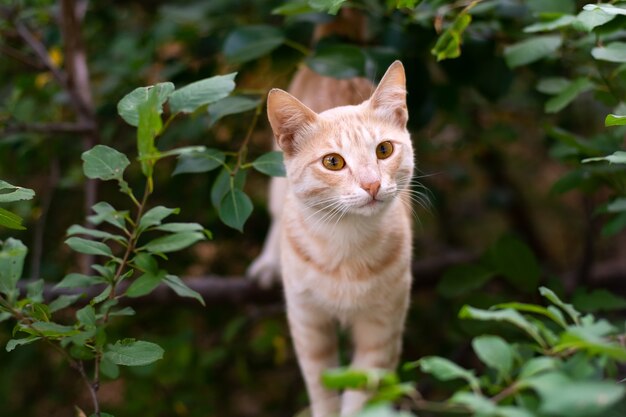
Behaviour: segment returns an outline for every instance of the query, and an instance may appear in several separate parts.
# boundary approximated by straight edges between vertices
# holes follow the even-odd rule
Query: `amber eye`
[[[377,145],[376,152],[378,159],[385,159],[389,157],[393,152],[393,146],[391,142],[389,141],[384,141]]]
[[[332,153],[327,155],[323,157],[322,162],[325,167],[330,170],[336,171],[340,170],[345,166],[345,162],[343,157],[336,153]]]

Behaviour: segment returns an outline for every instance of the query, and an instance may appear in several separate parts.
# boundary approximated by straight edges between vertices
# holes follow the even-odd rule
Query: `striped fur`
[[[365,91],[368,96],[374,88],[364,79],[337,81],[309,73],[296,78],[290,91],[303,94],[301,102],[282,90],[272,90],[268,98],[268,116],[279,147],[284,151],[287,180],[273,180],[271,195],[273,225],[262,253],[251,267],[249,273],[267,285],[275,275],[281,274],[286,297],[288,318],[297,355],[310,398],[313,417],[349,416],[360,410],[367,399],[367,393],[349,390],[341,396],[322,387],[320,376],[324,370],[337,365],[336,324],[350,328],[354,350],[352,365],[357,368],[395,368],[401,349],[401,337],[409,298],[411,279],[411,210],[407,192],[413,171],[413,150],[406,124],[407,120],[405,78],[403,65],[397,60],[389,69],[369,99],[359,104]],[[337,172],[323,167],[322,157],[336,152],[345,159],[346,166]],[[376,146],[386,140],[393,142],[394,151],[387,159],[377,159]],[[335,107],[325,110],[320,101],[325,97]]]

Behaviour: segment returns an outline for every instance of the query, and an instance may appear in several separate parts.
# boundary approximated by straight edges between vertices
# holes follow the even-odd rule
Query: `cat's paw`
[[[251,264],[246,273],[247,278],[257,282],[260,287],[267,289],[274,285],[280,281],[280,265],[278,261],[272,257],[261,255]]]

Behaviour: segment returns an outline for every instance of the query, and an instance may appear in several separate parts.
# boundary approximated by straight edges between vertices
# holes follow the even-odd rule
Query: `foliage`
[[[0,393],[9,414],[34,415],[54,413],[18,394],[43,390],[43,384],[27,380],[29,375],[45,375],[49,403],[74,404],[82,396],[72,389],[72,377],[33,342],[43,338],[62,348],[73,367],[102,374],[102,397],[125,398],[123,404],[104,404],[118,415],[262,415],[295,410],[306,402],[281,311],[273,306],[211,305],[199,312],[148,301],[133,319],[111,320],[134,312],[120,302],[140,302],[162,283],[183,297],[201,300],[178,276],[203,273],[239,275],[260,247],[267,222],[263,175],[285,175],[280,152],[268,152],[271,135],[261,115],[267,89],[286,85],[293,70],[302,64],[323,75],[341,78],[364,76],[374,81],[392,60],[401,58],[408,70],[410,123],[425,184],[432,190],[434,214],[422,216],[415,246],[418,259],[445,259],[446,249],[463,249],[473,255],[447,269],[440,280],[418,284],[404,347],[406,358],[426,357],[415,365],[423,371],[416,383],[406,383],[406,370],[399,375],[371,370],[336,371],[325,378],[334,387],[369,387],[381,402],[363,415],[398,415],[387,402],[408,396],[421,415],[448,413],[521,417],[531,415],[624,414],[589,401],[576,410],[570,410],[579,398],[593,399],[594,390],[603,390],[603,405],[623,406],[618,362],[623,362],[623,348],[617,345],[618,328],[625,302],[617,284],[609,291],[590,278],[598,263],[622,256],[616,236],[626,227],[624,172],[624,6],[619,3],[556,1],[339,0],[168,2],[89,2],[83,27],[69,36],[85,46],[93,105],[87,114],[76,102],[70,44],[63,26],[61,1],[41,0],[0,6],[0,66],[0,178],[38,190],[35,199],[31,190],[0,182],[0,211],[2,232],[0,292],[7,301],[0,318],[6,328],[0,339],[12,351],[4,362]],[[361,45],[331,35],[308,47],[314,26],[353,5],[367,12],[369,38]],[[19,279],[26,276],[56,281],[59,289],[98,289],[81,298],[65,295],[44,303],[43,282]],[[572,308],[544,290],[550,306],[532,304],[539,284],[572,293]],[[84,177],[103,181],[98,203],[80,204],[89,195]],[[74,251],[99,259],[90,272],[79,271]],[[467,333],[477,335],[470,344],[484,368],[467,355]],[[9,309],[24,316],[12,335]],[[19,34],[29,30],[44,56]],[[452,316],[464,303],[463,315],[485,320],[457,320]],[[89,225],[74,224],[87,206]],[[217,241],[205,241],[209,234],[200,223],[209,225]],[[151,205],[133,192],[143,187]],[[607,314],[607,320],[586,315],[577,311]],[[176,214],[192,222],[170,221]],[[449,382],[430,381],[426,373]],[[94,390],[99,378],[87,378]]]
[[[364,389],[374,392],[370,408],[362,412],[359,416],[380,415],[400,416],[413,415],[406,412],[408,408],[422,413],[471,415],[485,417],[576,416],[585,417],[619,415],[618,405],[623,404],[626,388],[612,379],[617,365],[626,359],[626,347],[623,343],[624,330],[590,314],[583,315],[570,304],[566,304],[551,290],[541,286],[541,294],[550,304],[546,306],[513,302],[497,305],[487,310],[464,306],[459,313],[459,318],[504,324],[496,328],[501,331],[517,329],[526,336],[521,340],[511,332],[508,340],[498,335],[486,334],[475,337],[471,343],[474,353],[482,363],[482,372],[478,375],[475,370],[466,369],[443,357],[429,356],[402,365],[404,370],[418,369],[423,373],[445,382],[460,380],[463,384],[450,384],[452,393],[447,400],[441,402],[426,400],[418,392],[413,382],[402,382],[396,374],[388,371],[338,369],[325,373],[324,378],[327,387],[337,389]],[[407,398],[404,405],[405,412],[395,412],[385,404]]]
[[[70,226],[65,243],[76,252],[105,258],[105,263],[90,265],[97,275],[69,274],[56,285],[61,288],[83,288],[86,292],[93,286],[98,292],[96,296],[86,300],[86,305],[76,311],[74,324],[62,324],[53,320],[53,314],[76,303],[82,295],[63,295],[49,303],[44,303],[43,280],[28,283],[26,297],[20,297],[18,284],[27,250],[19,240],[7,239],[0,253],[0,316],[2,320],[15,319],[14,338],[7,342],[6,351],[41,340],[46,341],[62,352],[68,361],[80,374],[91,392],[95,415],[101,416],[97,393],[101,373],[114,379],[119,374],[118,366],[146,366],[162,358],[164,350],[155,343],[131,339],[122,339],[110,344],[106,334],[111,317],[135,315],[134,308],[118,306],[124,297],[139,297],[149,294],[162,282],[181,296],[194,298],[204,305],[203,298],[177,277],[160,268],[157,258],[168,259],[165,254],[182,250],[212,235],[198,223],[163,222],[173,214],[178,214],[180,210],[159,206],[148,209],[148,198],[154,191],[154,167],[158,161],[169,156],[194,157],[207,154],[205,147],[185,147],[162,152],[155,147],[155,141],[179,112],[191,113],[228,95],[234,87],[234,73],[227,76],[215,76],[176,90],[171,83],[136,89],[122,99],[118,105],[120,116],[130,124],[137,127],[137,143],[138,159],[145,181],[143,197],[139,200],[123,176],[131,161],[123,153],[104,145],[98,145],[82,154],[84,175],[89,178],[105,181],[116,181],[121,192],[128,197],[136,212],[132,218],[129,210],[118,210],[107,202],[99,202],[91,208],[96,213],[87,219],[95,226],[109,225],[112,232],[77,225]],[[7,189],[4,201],[13,201],[33,197],[32,191],[1,182],[3,189]],[[235,203],[226,202],[224,213],[235,227],[246,222]],[[255,163],[268,172],[281,161],[273,153]],[[164,126],[161,119],[162,106],[168,101],[172,114]],[[245,202],[246,195],[231,186],[226,195],[233,194]],[[84,361],[93,362],[93,379],[88,378],[85,369]],[[131,284],[122,289],[122,282],[132,280]],[[154,237],[156,232],[162,236]]]

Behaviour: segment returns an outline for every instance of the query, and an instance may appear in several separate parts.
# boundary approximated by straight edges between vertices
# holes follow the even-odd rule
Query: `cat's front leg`
[[[270,183],[269,192],[269,205],[272,218],[272,222],[261,253],[253,262],[248,269],[246,273],[247,277],[258,282],[261,287],[268,288],[280,280],[280,234],[283,209],[287,183],[285,178],[273,177]]]
[[[326,389],[323,385],[321,379],[322,374],[325,370],[338,366],[338,346],[336,325],[332,317],[320,307],[301,299],[298,295],[290,294],[288,289],[287,294],[288,320],[291,333],[298,360],[305,382],[309,397],[312,417],[334,417],[339,414],[340,406],[340,398],[338,392]]]
[[[351,367],[355,369],[369,369],[374,368],[394,370],[397,365],[401,351],[402,343],[402,336],[408,303],[408,290],[406,295],[401,297],[396,303],[390,303],[379,309],[372,309],[354,318],[352,324],[352,336],[354,348],[354,354]],[[342,417],[352,416],[363,408],[370,396],[366,391],[358,390],[347,390],[343,393],[341,412]]]

